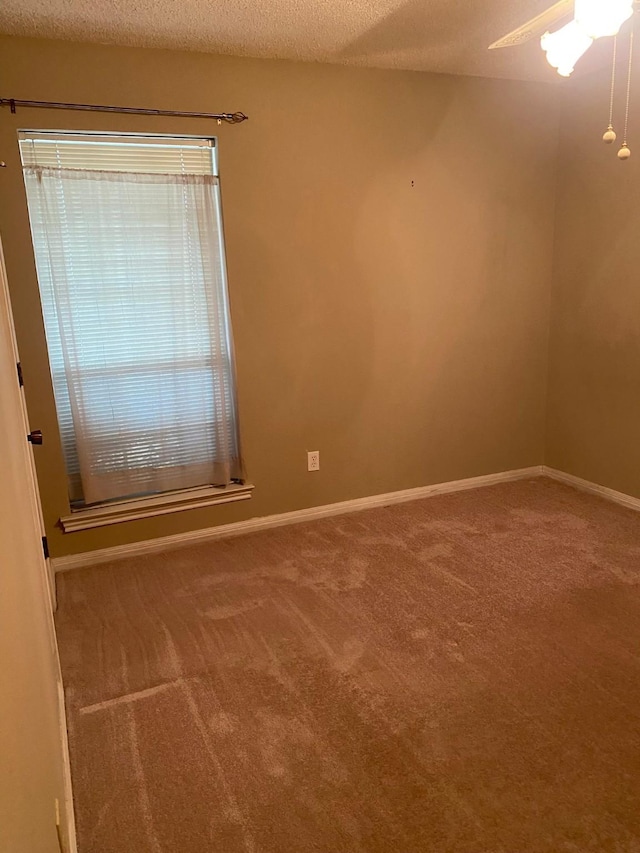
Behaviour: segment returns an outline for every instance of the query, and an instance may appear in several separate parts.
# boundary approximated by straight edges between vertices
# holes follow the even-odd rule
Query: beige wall
[[[640,498],[640,201],[637,190],[640,177],[640,114],[634,101],[629,140],[633,156],[623,164],[615,157],[619,144],[609,147],[600,141],[608,122],[609,88],[608,72],[573,82],[564,100],[559,169],[546,461],[550,466]],[[620,93],[616,111],[616,123],[619,134],[623,124],[623,72],[619,77]],[[640,67],[636,67],[634,89],[640,85]]]
[[[0,655],[0,852],[5,853],[58,853],[55,800],[59,801],[63,837],[67,836],[65,815],[64,748],[62,742],[58,686],[59,670],[43,555],[41,549],[34,481],[25,438],[24,415],[15,370],[15,361],[0,250],[0,434],[2,441],[0,460]]]
[[[53,553],[61,555],[340,500],[543,463],[548,324],[559,107],[556,87],[436,75],[215,57],[209,55],[3,38],[0,43],[4,96],[194,110],[244,110],[251,120],[233,128],[200,121],[25,110],[0,113],[0,155],[8,164],[0,176],[0,217],[33,426],[44,430],[47,443],[37,451],[45,515]],[[242,436],[249,476],[256,486],[253,500],[64,536],[55,523],[68,509],[16,140],[18,127],[218,134],[233,320],[236,339]],[[306,473],[306,450],[320,449],[321,472]]]

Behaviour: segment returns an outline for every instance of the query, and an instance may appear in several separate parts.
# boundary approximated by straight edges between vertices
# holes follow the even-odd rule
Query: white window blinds
[[[219,191],[212,140],[24,133],[19,138],[57,409],[72,498],[89,504],[119,498],[209,484],[222,485],[242,478],[236,410],[232,348],[221,223]]]

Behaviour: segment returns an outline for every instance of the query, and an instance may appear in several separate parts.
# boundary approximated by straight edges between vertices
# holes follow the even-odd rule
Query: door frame
[[[1,237],[0,238],[0,302],[3,315],[2,324],[8,332],[10,345],[13,352],[16,365],[16,381],[20,389],[22,416],[25,439],[31,431],[23,382],[18,372],[20,360],[14,324],[7,276]],[[28,444],[29,456],[32,477],[31,500],[33,513],[43,541],[43,558],[45,565],[47,583],[51,605],[53,611],[57,610],[57,598],[55,574],[50,557],[44,555],[44,543],[46,539],[46,531],[38,486],[37,473],[32,445]]]
[[[26,483],[32,517],[24,520],[30,536],[45,535],[43,516],[32,448],[27,439],[30,430],[24,392],[18,373],[19,358],[1,236],[0,234],[0,335],[8,340],[14,363],[4,357],[0,358],[0,373],[7,374],[8,384],[14,382],[18,388],[20,405],[11,406],[20,422],[19,427],[23,434],[26,447],[24,452]],[[51,559],[46,557],[41,543],[37,541],[35,551],[38,556],[39,570],[42,586],[42,596],[48,602],[44,609],[47,624],[46,628],[56,677],[59,732],[62,763],[64,806],[69,853],[77,853],[76,833],[64,692],[54,618],[56,602],[55,575],[52,568]]]

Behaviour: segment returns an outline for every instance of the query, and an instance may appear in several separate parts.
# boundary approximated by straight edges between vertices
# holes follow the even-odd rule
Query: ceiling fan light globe
[[[623,24],[632,16],[634,7],[634,0],[575,0],[575,20],[587,35],[593,39],[617,35]]]
[[[553,33],[547,32],[541,37],[541,45],[546,54],[547,60],[552,67],[556,69],[561,76],[568,77],[573,72],[576,62],[580,59],[593,43],[593,38],[586,34],[579,24],[574,20]]]

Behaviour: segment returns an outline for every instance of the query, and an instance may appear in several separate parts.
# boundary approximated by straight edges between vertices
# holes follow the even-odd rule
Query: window
[[[72,503],[75,507],[208,485],[221,486],[242,481],[234,381],[233,353],[226,280],[215,140],[205,139],[35,132],[21,132],[20,145],[56,404]]]

